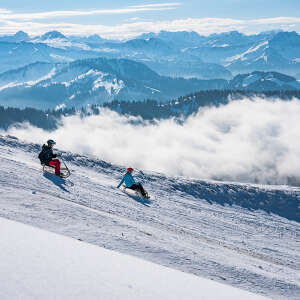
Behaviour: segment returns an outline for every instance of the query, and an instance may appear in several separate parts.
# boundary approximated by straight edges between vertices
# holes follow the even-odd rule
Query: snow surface
[[[120,52],[120,50],[112,48],[98,48],[100,49],[94,48],[93,51],[98,52],[113,53]]]
[[[45,40],[39,39],[31,40],[32,43],[42,43],[46,44],[51,47],[61,49],[65,49],[71,47],[77,48],[81,50],[85,50],[87,51],[92,49],[85,43],[80,43],[72,42],[67,39],[63,38],[51,38]]]
[[[0,87],[0,91],[10,88],[15,87],[22,85],[24,84],[20,83],[11,82],[11,83],[5,85]]]
[[[248,59],[247,57],[248,55],[258,51],[259,49],[260,51],[263,46],[263,50],[264,50],[270,46],[268,46],[269,42],[268,41],[264,41],[264,42],[258,44],[258,45],[250,47],[249,49],[242,53],[231,57],[226,58],[225,61],[230,62],[239,61],[237,60],[244,61]]]
[[[68,87],[75,82],[86,78],[90,76],[100,76],[100,78],[104,78],[102,77],[109,75],[100,71],[96,71],[92,69],[88,70],[88,71],[77,76],[73,79],[69,81],[64,81],[59,83],[61,83],[67,87]],[[69,73],[68,75],[70,75]]]
[[[280,87],[284,86],[288,86],[293,87],[297,89],[300,89],[299,81],[298,83],[296,80],[287,82],[288,81],[283,81],[273,76],[275,75],[271,73],[269,74],[259,74],[255,73],[257,74],[250,74],[244,78],[239,82],[236,83],[235,86],[237,89],[241,84],[244,88],[254,83],[260,81],[264,81],[264,80],[273,82],[279,86]]]
[[[119,94],[119,93],[125,86],[125,82],[111,74],[102,72],[91,68],[75,68],[71,70],[65,69],[63,65],[56,65],[45,72],[44,68],[39,66],[35,69],[33,65],[31,70],[19,70],[21,71],[16,70],[11,76],[2,76],[0,83],[0,91],[20,86],[27,88],[35,86],[44,87],[48,87],[52,84],[60,84],[72,90],[72,85],[76,85],[80,84],[86,86],[85,91],[94,92],[101,89],[110,96]],[[75,99],[76,94],[73,93],[69,98],[69,100]],[[60,57],[58,58],[63,59],[66,61],[71,61],[66,57]],[[52,58],[57,58],[57,55],[51,54]],[[77,85],[76,89],[78,89]]]
[[[125,86],[123,80],[118,80],[117,78],[109,79],[110,75],[105,73],[99,72],[96,74],[100,76],[94,81],[92,90],[94,91],[102,87],[104,87],[107,92],[110,96],[113,94],[117,95]]]
[[[67,81],[63,81],[59,77],[57,78],[53,78],[52,82],[58,83],[58,82],[62,84],[67,87],[68,87],[77,82],[90,79],[92,82],[92,86],[90,90],[95,91],[100,88],[104,88],[109,95],[111,96],[112,94],[117,95],[125,86],[123,80],[120,80],[107,73],[101,72],[102,71],[97,71],[93,69],[89,69],[89,70],[76,76],[74,72],[72,75],[69,71],[67,75],[68,77],[73,76],[71,80]],[[71,100],[76,96],[75,94],[71,96],[70,100]]]
[[[50,79],[54,76],[56,72],[56,68],[54,67],[48,74],[36,80],[32,81],[28,81],[24,82],[25,85],[29,85],[32,86],[42,81],[44,81]]]
[[[94,159],[70,153],[62,153],[73,174],[66,181],[53,175],[43,174],[37,156],[40,150],[40,145],[28,144],[11,137],[0,136],[0,217],[24,223],[125,254],[129,254],[155,263],[259,294],[275,299],[299,299],[300,289],[300,212],[300,189],[286,186],[269,186],[212,182],[169,177],[159,174],[136,171],[137,180],[142,182],[152,197],[149,201],[127,194],[116,188],[125,168]],[[160,283],[159,279],[147,282],[156,288]],[[223,299],[224,295],[216,289],[217,297]],[[165,299],[160,296],[151,299]],[[1,259],[0,263],[5,263],[6,259]],[[0,226],[2,231],[7,226]],[[1,276],[4,269],[0,267]],[[202,299],[188,297],[185,299]]]
[[[151,300],[155,299],[176,300],[190,299],[209,300],[215,300],[217,295],[222,295],[222,299],[228,299],[262,300],[267,298],[260,296],[232,287],[151,263],[146,261],[95,246],[19,223],[0,218],[0,233],[1,237],[0,252],[0,296],[1,300],[22,299],[100,299],[111,300],[116,299],[131,300],[138,299]]]
[[[70,57],[58,55],[56,54],[50,54],[50,57],[54,58],[55,59],[56,59],[61,62],[61,61],[64,62],[71,62],[75,60],[75,59],[70,58]]]
[[[55,67],[51,69],[49,73],[37,79],[33,80],[18,81],[14,81],[8,84],[1,86],[0,87],[0,91],[10,88],[20,86],[27,86],[25,87],[33,86],[43,81],[50,79],[54,76],[56,72],[56,68]]]
[[[153,93],[160,93],[161,91],[157,89],[152,88],[147,86],[143,86],[146,88],[151,90],[153,95]]]

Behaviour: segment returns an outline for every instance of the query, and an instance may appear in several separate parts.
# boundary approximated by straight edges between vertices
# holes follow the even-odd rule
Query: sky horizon
[[[49,3],[45,3],[41,6],[37,0],[27,0],[25,8],[22,0],[2,0],[0,6],[0,35],[13,34],[21,29],[31,35],[39,35],[52,30],[56,30],[68,35],[88,35],[97,34],[105,38],[118,39],[125,39],[134,37],[147,32],[158,32],[162,30],[171,31],[194,31],[202,35],[208,35],[236,30],[246,34],[255,34],[260,32],[274,30],[295,31],[300,33],[300,0],[293,0],[282,1],[276,0],[254,0],[250,2],[243,0],[210,0],[209,2],[201,0],[164,1],[160,0],[146,1],[139,1],[135,0],[127,1],[115,0],[114,2],[90,0],[75,3],[70,0],[63,1],[53,0]]]

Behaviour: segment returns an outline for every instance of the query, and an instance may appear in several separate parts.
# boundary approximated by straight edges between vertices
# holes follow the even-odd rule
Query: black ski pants
[[[136,190],[140,190],[142,195],[145,196],[146,196],[146,193],[142,185],[140,183],[138,184],[134,184],[130,187],[129,188],[129,189]]]

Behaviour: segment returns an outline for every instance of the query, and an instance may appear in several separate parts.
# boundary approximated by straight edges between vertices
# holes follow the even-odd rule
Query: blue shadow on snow
[[[129,192],[125,192],[127,191],[123,192],[129,197],[136,201],[137,202],[145,206],[150,207],[151,202],[150,199],[147,199],[137,195],[132,194]]]
[[[46,172],[45,171],[43,176],[47,179],[51,181],[62,190],[65,192],[66,192],[70,193],[69,192],[65,187],[66,183],[65,179],[62,178],[53,174],[51,174]]]
[[[268,189],[267,185],[265,188],[263,186],[257,187],[252,185],[226,184],[210,183],[202,181],[186,182],[181,183],[169,179],[169,187],[173,190],[185,193],[199,199],[205,199],[209,204],[217,203],[221,205],[237,205],[253,211],[258,210],[262,210],[270,214],[271,213],[275,214],[293,221],[300,222],[300,196],[299,192],[294,192],[293,190],[275,189]]]

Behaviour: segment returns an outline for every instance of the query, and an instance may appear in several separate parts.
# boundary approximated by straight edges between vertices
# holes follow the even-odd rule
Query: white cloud
[[[128,21],[139,21],[143,19],[139,17],[131,17],[133,18],[129,18]]]
[[[202,35],[208,35],[214,33],[219,33],[233,30],[237,30],[247,34],[257,33],[263,31],[281,28],[287,30],[295,30],[300,32],[300,18],[288,18],[284,17],[249,20],[245,20],[225,18],[206,18],[198,19],[194,18],[170,20],[171,21],[156,21],[142,20],[136,17],[125,23],[112,26],[101,24],[93,24],[93,25],[59,22],[52,23],[46,22],[41,23],[27,20],[10,20],[0,19],[0,34],[14,33],[19,30],[23,30],[31,34],[40,34],[50,30],[58,30],[65,34],[86,35],[95,34],[99,34],[105,38],[122,39],[132,38],[146,32],[158,32],[162,30],[173,31],[195,31]]]
[[[0,7],[0,14],[11,14],[12,12],[6,9],[1,9]]]
[[[300,18],[294,17],[278,17],[274,18],[267,18],[261,19],[251,20],[251,23],[256,24],[291,24],[300,23]]]
[[[82,119],[76,116],[64,118],[62,127],[51,133],[29,126],[17,129],[12,127],[7,133],[32,142],[42,143],[49,138],[55,139],[59,148],[70,151],[94,156],[117,164],[128,165],[146,170],[154,170],[173,175],[180,175],[202,179],[215,179],[235,181],[284,184],[293,178],[300,184],[300,133],[299,126],[300,100],[286,101],[268,101],[257,97],[255,101],[245,100],[232,102],[228,105],[217,108],[207,108],[200,110],[198,114],[189,118],[184,124],[180,125],[171,119],[162,121],[152,124],[144,122],[140,125],[133,125],[134,118],[129,119],[110,111],[104,111],[98,116],[93,116]]]
[[[101,9],[85,11],[80,10],[60,11],[54,11],[34,13],[14,13],[10,11],[0,9],[0,18],[3,20],[20,20],[24,21],[29,20],[48,19],[65,17],[88,16],[95,15],[116,14],[120,14],[137,13],[149,11],[160,11],[176,9],[177,4],[171,3],[170,4],[166,3],[167,4],[153,5],[133,6],[125,8],[115,9]]]
[[[165,3],[153,4],[137,5],[130,6],[128,7],[138,8],[142,8],[159,7],[166,7],[177,6],[181,6],[182,4],[183,3],[175,2],[168,2],[170,3]]]

